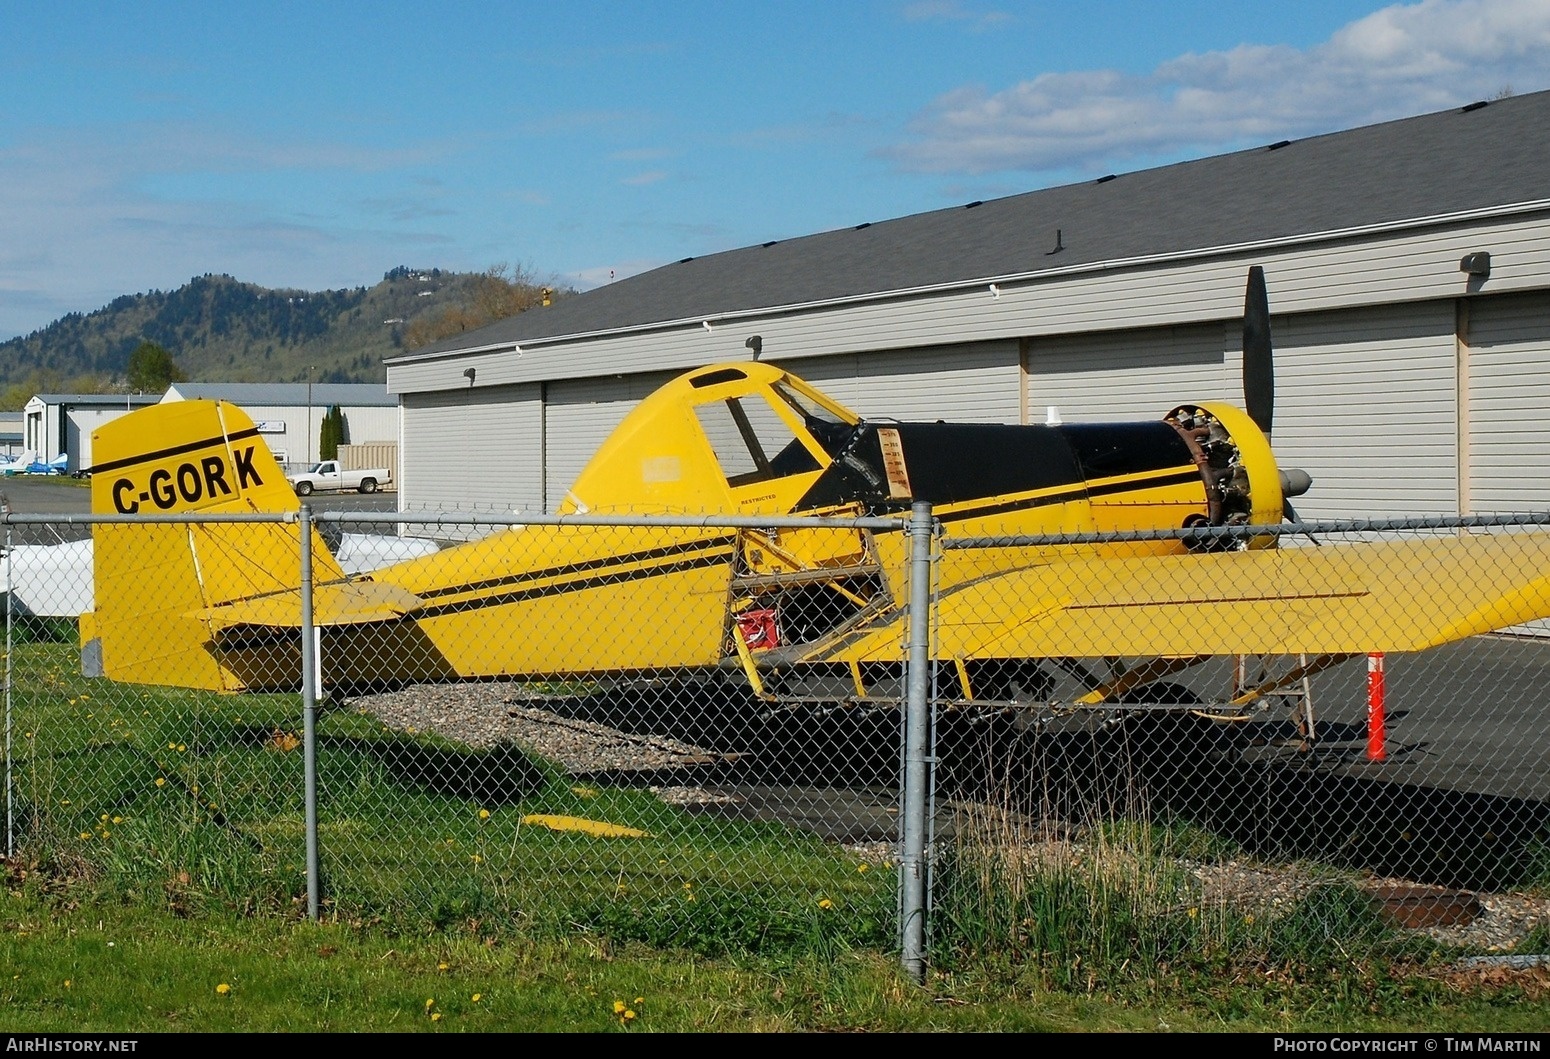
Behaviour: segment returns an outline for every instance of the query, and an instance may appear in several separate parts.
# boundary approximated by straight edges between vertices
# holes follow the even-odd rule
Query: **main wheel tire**
[[[377,492],[378,484],[375,478],[367,477],[362,480],[359,486],[359,492],[363,494],[371,494]]]
[[[296,491],[299,496],[309,496],[313,491],[313,485],[309,482],[304,481],[296,483]]]

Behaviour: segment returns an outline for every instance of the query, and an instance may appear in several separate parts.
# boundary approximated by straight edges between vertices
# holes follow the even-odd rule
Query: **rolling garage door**
[[[553,512],[565,496],[568,489],[602,443],[640,401],[675,376],[675,372],[654,372],[626,376],[556,381],[545,384],[545,469],[544,474],[545,510]]]
[[[1469,457],[1468,499],[1470,511],[1481,514],[1550,510],[1550,291],[1475,299],[1469,305],[1468,336],[1468,435]]]
[[[538,383],[403,395],[403,477],[400,486],[400,510],[490,513],[542,513],[542,418]]]
[[[894,418],[901,421],[1019,422],[1017,342],[1005,341],[902,351],[844,355],[782,361],[778,364],[866,418]]]

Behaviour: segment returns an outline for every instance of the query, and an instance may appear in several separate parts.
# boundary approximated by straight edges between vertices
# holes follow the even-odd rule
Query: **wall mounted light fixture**
[[[1472,276],[1489,276],[1491,269],[1491,254],[1486,251],[1476,251],[1464,255],[1459,264],[1460,271]]]

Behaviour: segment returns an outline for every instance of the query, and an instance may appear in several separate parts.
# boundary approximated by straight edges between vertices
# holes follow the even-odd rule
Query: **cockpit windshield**
[[[848,422],[837,413],[810,396],[783,382],[776,381],[771,387],[776,394],[802,416],[804,424],[825,451],[831,456],[836,456],[854,429],[854,424]]]

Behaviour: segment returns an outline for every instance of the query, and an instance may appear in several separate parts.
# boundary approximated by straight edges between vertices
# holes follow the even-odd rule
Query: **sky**
[[[777,3],[683,0],[272,2],[0,2],[0,340],[42,328],[68,312],[90,312],[125,294],[174,289],[206,272],[270,287],[315,290],[370,286],[397,265],[473,272],[499,266],[583,290],[689,257],[1449,108],[1483,98],[1550,89],[1550,0],[1434,0],[1389,4],[1359,0],[783,0]]]

